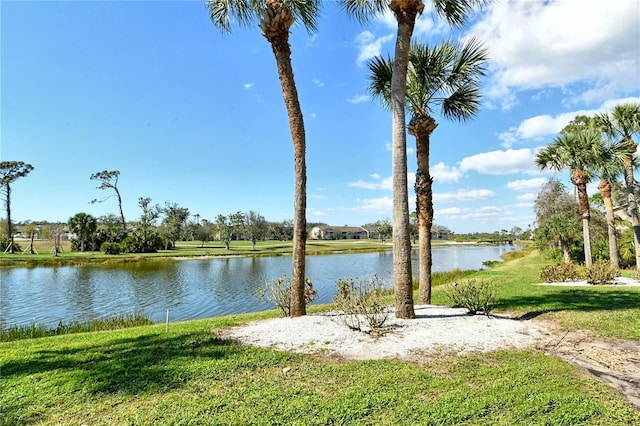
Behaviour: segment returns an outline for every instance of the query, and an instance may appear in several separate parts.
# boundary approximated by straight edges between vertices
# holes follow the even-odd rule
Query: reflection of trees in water
[[[156,321],[163,321],[167,310],[171,309],[171,321],[271,308],[258,302],[254,295],[255,289],[269,280],[278,278],[286,274],[290,278],[291,256],[276,257],[199,259],[174,261],[150,261],[119,265],[51,268],[18,268],[2,273],[2,283],[0,287],[0,307],[7,325],[30,322],[34,318],[68,322],[84,316],[105,316],[142,311]],[[365,278],[376,275],[385,282],[391,283],[393,255],[389,252],[308,256],[306,272],[320,294],[315,303],[326,303],[332,300],[337,280],[347,278]],[[500,255],[509,250],[506,246],[455,246],[433,249],[434,271],[461,269],[480,269],[484,261],[500,259]]]
[[[66,298],[69,302],[69,310],[72,312],[66,312],[65,316],[71,315],[72,318],[65,321],[95,319],[100,315],[94,309],[94,305],[95,293],[93,275],[90,267],[76,267],[69,270],[72,272],[67,278],[64,287]]]
[[[186,283],[182,275],[180,261],[156,261],[152,262],[145,262],[135,265],[130,269],[131,277],[132,291],[136,306],[140,309],[147,310],[152,307],[157,311],[161,311],[175,307],[180,305],[184,298],[186,293],[185,288]],[[158,316],[158,312],[148,313],[153,316]]]

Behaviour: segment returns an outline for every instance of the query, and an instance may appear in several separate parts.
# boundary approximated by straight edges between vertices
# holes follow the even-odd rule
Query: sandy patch
[[[245,344],[303,353],[319,353],[333,358],[358,360],[392,358],[425,361],[431,356],[443,354],[464,354],[474,352],[487,352],[499,349],[540,348],[548,354],[556,356],[574,364],[618,390],[627,400],[640,409],[640,342],[596,338],[586,331],[569,332],[548,321],[536,320],[518,320],[498,315],[468,315],[464,309],[425,305],[415,307],[417,318],[413,320],[396,319],[391,312],[385,333],[378,337],[349,329],[332,313],[313,314],[297,318],[280,318],[251,322],[241,326],[219,330],[224,337],[233,338]]]
[[[544,283],[537,284],[537,285],[554,286],[582,286],[605,287],[631,287],[640,286],[640,281],[631,278],[623,277],[618,277],[614,280],[614,284],[608,285],[592,285],[584,281],[568,281],[564,282]]]
[[[500,316],[468,315],[464,309],[427,305],[415,307],[416,320],[404,320],[395,318],[392,312],[385,324],[385,333],[377,337],[361,332],[352,330],[341,323],[339,317],[332,313],[308,315],[298,318],[280,318],[253,322],[229,329],[225,334],[246,344],[305,353],[313,353],[322,352],[335,357],[349,359],[409,358],[416,354],[425,355],[445,352],[463,354],[476,351],[485,352],[503,348],[522,348],[534,346],[544,335],[541,329],[531,321],[520,321]]]

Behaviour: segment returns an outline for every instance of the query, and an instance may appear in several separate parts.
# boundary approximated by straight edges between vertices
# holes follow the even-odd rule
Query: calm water
[[[236,258],[149,262],[111,266],[78,266],[5,269],[0,271],[0,321],[6,326],[17,324],[25,325],[34,322],[52,324],[90,318],[97,318],[124,313],[143,312],[157,322],[164,321],[168,308],[172,321],[200,318],[269,309],[273,306],[259,303],[254,296],[255,289],[267,280],[290,274],[291,257],[262,257],[258,258]],[[338,279],[377,276],[390,285],[392,274],[392,252],[377,253],[307,256],[307,274],[320,294],[316,303],[326,303],[332,300],[335,283]],[[457,246],[433,248],[433,272],[457,269],[482,269],[484,261],[499,260],[502,253],[520,248],[515,246]],[[414,276],[418,273],[414,252]]]

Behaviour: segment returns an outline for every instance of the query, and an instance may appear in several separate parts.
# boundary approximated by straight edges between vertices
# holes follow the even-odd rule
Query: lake
[[[176,321],[263,310],[275,307],[256,301],[254,290],[268,280],[291,274],[291,256],[282,256],[150,261],[112,265],[98,265],[0,269],[0,321],[3,326],[26,325],[33,323],[55,325],[60,321],[67,322],[127,313],[144,313],[157,322],[163,322],[169,309],[171,321]],[[307,256],[306,273],[319,293],[315,303],[327,303],[332,301],[336,281],[343,278],[365,278],[376,275],[390,286],[392,275],[392,252]],[[513,245],[485,246],[458,245],[433,248],[433,272],[454,270],[481,269],[484,261],[497,261],[503,253],[522,248]],[[418,276],[417,252],[413,252],[413,275]]]

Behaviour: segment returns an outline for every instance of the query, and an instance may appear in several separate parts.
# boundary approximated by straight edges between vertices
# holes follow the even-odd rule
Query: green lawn
[[[232,241],[228,251],[221,241],[206,242],[203,246],[202,242],[177,242],[175,250],[161,250],[156,253],[108,255],[101,252],[70,252],[70,244],[66,241],[62,247],[62,252],[55,258],[51,253],[52,242],[42,240],[34,244],[38,254],[21,253],[0,253],[0,267],[27,266],[27,267],[65,265],[92,263],[111,263],[130,262],[161,258],[183,258],[213,256],[273,256],[292,255],[292,241],[259,241],[254,249],[250,241]],[[349,253],[373,251],[383,251],[390,250],[391,246],[387,244],[382,244],[376,240],[339,240],[335,241],[315,240],[308,240],[307,245],[307,255],[322,254]],[[22,249],[28,247],[28,242],[19,242]]]
[[[444,425],[477,424],[520,425],[621,425],[640,424],[640,413],[608,387],[574,367],[537,349],[456,356],[445,355],[424,363],[394,360],[370,361],[344,361],[245,346],[220,337],[219,329],[250,320],[275,316],[274,311],[171,324],[167,334],[164,324],[0,343],[0,424],[205,424],[262,425],[269,424]],[[537,286],[537,271],[545,262],[533,251],[521,258],[514,259],[488,270],[471,274],[477,279],[491,280],[498,288],[498,311],[515,312],[526,317],[552,318],[568,327],[588,328],[598,334],[640,341],[640,289],[564,288]],[[441,285],[434,289],[434,302],[445,303]]]

